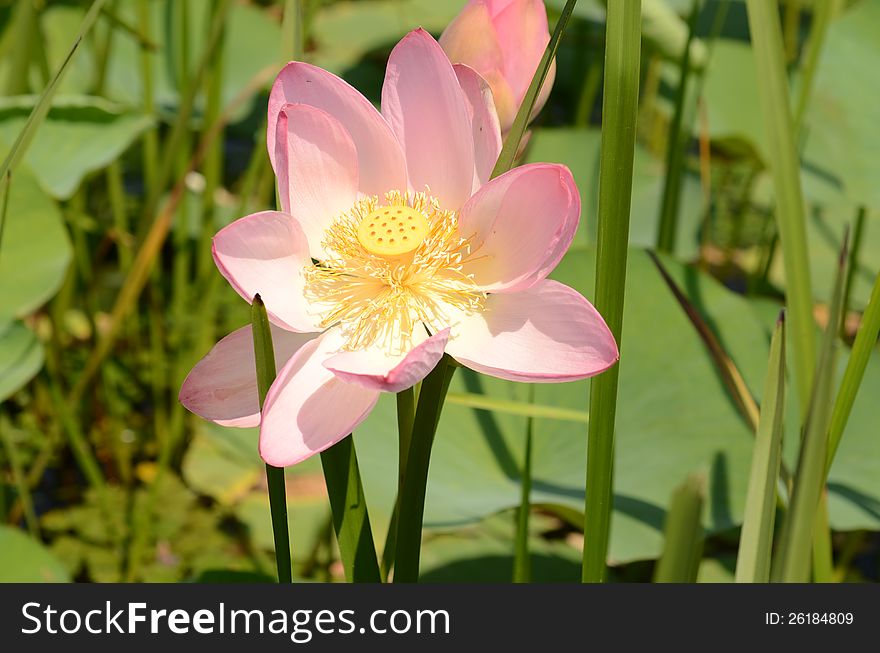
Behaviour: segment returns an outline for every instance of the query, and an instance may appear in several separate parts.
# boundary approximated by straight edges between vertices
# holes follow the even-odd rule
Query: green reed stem
[[[606,26],[606,49],[599,182],[595,306],[603,316],[620,348],[623,317],[627,254],[640,68],[641,22],[640,0],[608,0]],[[614,435],[619,366],[615,366],[593,380],[591,385],[584,531],[585,535],[582,576],[583,582],[603,582],[607,576],[606,563],[612,507]]]
[[[383,549],[381,568],[383,581],[386,581],[393,565],[397,539],[397,526],[399,518],[399,499],[402,490],[406,467],[406,463],[411,442],[415,410],[416,393],[414,386],[397,393],[397,418],[399,438],[398,465],[398,487],[397,494]]]
[[[853,231],[852,244],[850,249],[846,277],[843,294],[843,312],[844,318],[841,324],[841,336],[845,336],[845,317],[851,309],[851,295],[854,278],[859,266],[859,260],[863,238],[865,219],[867,211],[866,206],[860,206],[857,210]]]
[[[705,495],[706,477],[704,473],[691,474],[674,492],[667,513],[664,531],[665,539],[664,549],[655,569],[654,583],[692,583],[696,581],[702,554],[704,536],[701,521],[701,515]]]
[[[737,583],[769,583],[777,492],[777,485],[780,471],[785,393],[785,324],[783,311],[778,319],[771,341],[769,358],[761,404],[761,412],[754,446],[735,575]]]
[[[406,466],[399,501],[399,514],[394,569],[394,582],[412,583],[418,581],[422,529],[430,455],[444,401],[455,367],[447,355],[444,356],[432,372],[423,380],[414,417],[411,442],[406,459]]]
[[[687,98],[687,86],[690,73],[690,56],[701,4],[699,0],[692,0],[688,24],[688,33],[679,68],[679,83],[676,91],[674,112],[669,128],[666,153],[666,167],[657,241],[657,250],[671,254],[675,248],[678,216],[686,147],[690,133],[690,125],[683,133],[682,126]]]
[[[810,565],[816,531],[822,524],[816,517],[820,510],[820,501],[825,485],[825,472],[828,456],[828,437],[832,406],[832,395],[835,382],[835,355],[842,309],[842,294],[847,256],[847,238],[844,236],[844,244],[838,260],[838,266],[830,304],[828,322],[823,336],[819,359],[814,378],[789,507],[783,526],[776,558],[772,570],[774,580],[786,582],[808,582],[810,575]],[[824,544],[821,540],[827,535],[819,533],[820,547]]]
[[[795,131],[789,104],[789,92],[780,22],[777,4],[764,0],[747,0],[748,18],[757,67],[758,93],[764,122],[770,168],[776,193],[776,214],[785,268],[787,305],[794,359],[795,381],[802,419],[807,414],[813,381],[815,362],[815,326],[812,315],[812,297],[803,198],[801,189],[800,166],[795,143]]]
[[[278,578],[280,583],[292,583],[291,558],[287,512],[286,489],[283,469],[266,464],[268,487]],[[262,407],[270,387],[276,376],[275,357],[270,328],[265,306],[260,296],[256,295],[253,300],[251,318],[259,402]]]

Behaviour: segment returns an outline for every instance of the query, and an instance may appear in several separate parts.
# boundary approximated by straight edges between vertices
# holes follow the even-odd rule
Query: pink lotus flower
[[[338,442],[362,422],[383,392],[400,392],[426,377],[446,351],[463,365],[487,374],[516,381],[551,382],[586,378],[605,370],[618,359],[617,345],[602,318],[588,301],[571,288],[545,278],[566,252],[578,224],[581,202],[569,169],[553,164],[529,164],[487,181],[501,146],[499,128],[482,81],[469,67],[453,67],[435,40],[421,29],[407,35],[390,55],[382,96],[382,113],[340,78],[306,63],[291,62],[280,73],[270,94],[268,148],[278,180],[282,210],[257,213],[237,220],[216,234],[212,253],[222,274],[246,301],[260,293],[271,319],[279,374],[267,395],[261,420],[257,394],[250,327],[241,328],[221,340],[188,375],[179,398],[189,410],[223,425],[260,426],[260,454],[274,466],[292,465]]]
[[[540,62],[550,38],[545,6],[542,0],[471,0],[444,31],[439,42],[452,62],[469,65],[486,80],[491,88],[503,133],[509,130]],[[532,119],[538,113],[545,103],[552,87],[555,75],[555,62],[553,62],[533,110]]]

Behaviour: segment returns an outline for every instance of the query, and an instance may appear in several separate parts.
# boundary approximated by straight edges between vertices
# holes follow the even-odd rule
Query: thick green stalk
[[[354,445],[353,437],[349,436],[321,453],[321,460],[332,511],[334,527],[347,582],[381,582],[381,577]]]
[[[778,320],[772,337],[767,371],[761,405],[761,411],[754,447],[736,567],[736,583],[764,583],[769,582],[777,494],[776,489],[779,477],[783,428],[785,381],[785,325],[783,312]]]
[[[657,249],[662,252],[670,253],[674,252],[677,232],[677,224],[686,146],[690,132],[690,126],[685,132],[681,132],[687,97],[687,84],[690,73],[690,57],[697,19],[700,13],[700,0],[692,0],[691,10],[688,22],[688,33],[679,68],[679,84],[676,92],[674,112],[670,123],[667,141],[667,152],[665,176],[657,240]]]
[[[456,366],[444,355],[436,367],[422,382],[413,424],[412,437],[407,459],[402,487],[399,497],[399,513],[394,572],[394,582],[417,582],[418,578],[423,517],[431,449],[449,384]]]
[[[664,531],[665,541],[663,553],[655,568],[654,583],[691,583],[696,582],[702,552],[704,535],[701,523],[701,516],[705,493],[706,478],[704,473],[691,474],[674,492],[667,515]]]
[[[812,315],[812,298],[803,197],[801,189],[800,166],[795,144],[794,127],[789,104],[789,92],[779,14],[776,3],[763,0],[747,0],[748,17],[757,70],[758,92],[764,123],[768,157],[776,194],[776,214],[784,262],[789,325],[794,355],[795,382],[802,417],[807,414],[810,399],[815,363],[815,326]]]
[[[266,464],[266,468],[278,577],[280,583],[288,583],[292,581],[291,561],[286,498],[286,489],[283,469]],[[270,328],[265,306],[260,296],[255,295],[252,305],[252,328],[259,402],[262,408],[269,389],[276,376],[275,357]]]
[[[398,488],[391,519],[389,524],[383,549],[381,569],[383,581],[387,581],[388,576],[393,565],[397,539],[397,527],[399,516],[399,499],[402,489],[409,449],[411,441],[415,410],[416,393],[414,386],[397,393],[397,418],[399,438],[398,465]]]
[[[865,206],[860,206],[857,210],[853,231],[852,244],[849,254],[849,259],[843,293],[843,314],[844,318],[841,324],[841,337],[845,336],[845,329],[846,317],[851,305],[851,294],[854,277],[858,270],[865,221],[867,210]]]
[[[801,71],[798,96],[794,114],[794,130],[796,135],[800,133],[803,120],[812,92],[813,84],[819,61],[819,56],[823,47],[832,12],[831,0],[813,0],[813,14],[810,34]]]
[[[556,54],[561,39],[576,4],[578,0],[567,0],[558,20],[553,33],[532,80],[515,117],[514,121],[504,141],[503,147],[492,173],[493,178],[508,171],[513,167],[519,148],[520,144],[530,120],[534,105],[546,78],[551,64]]]
[[[599,182],[595,306],[603,316],[620,347],[621,342],[636,125],[640,66],[641,26],[640,0],[609,0],[606,25],[606,49]],[[585,538],[582,576],[583,582],[603,582],[606,577],[606,562],[612,507],[614,432],[619,367],[615,366],[593,380],[591,386],[585,512]]]

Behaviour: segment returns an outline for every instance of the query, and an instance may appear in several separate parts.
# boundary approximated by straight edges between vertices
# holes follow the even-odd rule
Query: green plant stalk
[[[31,0],[15,2],[10,22],[10,37],[15,41],[10,49],[5,88],[5,95],[9,96],[24,95],[28,93],[29,87],[29,75],[33,52],[34,38],[38,18],[36,4]]]
[[[128,218],[125,206],[125,197],[122,168],[118,160],[110,163],[105,171],[108,193],[116,236],[115,241],[120,264],[120,268],[123,273],[127,273],[131,266],[132,256]]]
[[[348,436],[320,454],[333,517],[333,522],[347,582],[361,582],[380,583],[381,577],[369,517],[358,465],[353,436]]]
[[[209,70],[213,67],[217,52],[221,42],[227,15],[231,5],[231,0],[217,0],[214,10],[208,37],[197,64],[195,71],[186,81],[185,92],[180,99],[176,118],[166,142],[163,146],[164,157],[159,164],[155,188],[152,193],[148,193],[144,206],[143,214],[138,236],[139,242],[144,240],[146,232],[153,220],[163,191],[170,179],[189,128],[189,122],[192,115],[197,95]]]
[[[818,583],[829,583],[833,582],[834,573],[833,550],[829,520],[827,497],[827,490],[823,487],[817,507],[813,535],[813,553],[812,557],[813,571],[813,582]]]
[[[266,464],[268,487],[278,578],[280,583],[288,583],[292,582],[291,557],[287,513],[286,490],[283,468],[279,468]],[[276,376],[274,349],[265,305],[258,294],[252,302],[251,320],[259,401],[261,410],[270,387]]]
[[[785,0],[785,6],[783,20],[783,40],[786,57],[786,62],[793,62],[797,59],[799,39],[799,28],[802,6],[802,0]]]
[[[640,66],[641,14],[639,0],[609,0],[606,24],[606,49],[599,182],[595,306],[605,319],[619,347],[621,343],[634,152]],[[617,365],[592,380],[591,385],[585,511],[585,536],[582,576],[583,582],[603,582],[606,577],[606,558],[609,538],[612,503],[615,416],[619,369]]]
[[[12,474],[18,498],[21,504],[28,532],[35,538],[40,538],[39,524],[36,514],[30,489],[25,476],[17,449],[9,433],[9,424],[4,415],[0,412],[0,437]]]
[[[687,97],[687,85],[690,74],[690,55],[701,5],[699,0],[692,0],[688,24],[688,33],[686,43],[681,56],[679,85],[676,92],[674,112],[670,123],[667,141],[666,171],[661,205],[657,243],[657,250],[671,254],[675,248],[678,216],[686,146],[690,132],[690,125],[684,133],[682,127]]]
[[[407,455],[405,473],[399,499],[399,514],[394,569],[394,583],[412,583],[418,580],[422,528],[430,455],[444,401],[455,367],[448,355],[444,355],[435,368],[422,382],[414,418],[410,448]]]
[[[835,399],[830,422],[828,452],[825,468],[826,478],[834,459],[865,373],[868,364],[880,335],[880,272],[878,272],[868,304],[863,314],[843,376]]]
[[[785,393],[785,320],[782,312],[773,333],[761,405],[761,411],[753,453],[735,574],[735,580],[739,583],[769,583],[777,495],[776,490],[780,470]]]
[[[852,244],[849,253],[849,258],[843,294],[843,314],[844,318],[841,324],[841,338],[846,335],[845,330],[846,316],[851,308],[851,294],[854,278],[859,266],[859,260],[864,230],[864,226],[867,210],[865,206],[860,206],[857,210],[853,231]]]
[[[847,256],[846,236],[838,262],[838,268],[832,293],[828,321],[823,337],[819,360],[815,376],[794,480],[790,505],[784,521],[779,547],[772,571],[774,580],[786,582],[808,582],[810,574],[810,564],[820,499],[825,486],[825,474],[828,452],[828,439],[835,374],[835,354],[842,309],[842,294]]]
[[[51,101],[68,69],[69,65],[77,51],[85,35],[90,31],[106,0],[95,0],[86,14],[80,27],[79,33],[64,59],[48,85],[44,89],[3,162],[0,166],[0,178],[4,177],[9,171],[13,171],[27,150],[36,130],[44,119],[51,105]]]
[[[521,473],[521,493],[520,504],[516,512],[516,524],[512,581],[516,583],[529,583],[531,579],[531,561],[529,551],[529,521],[531,505],[530,501],[532,477],[533,419],[529,418],[526,426],[525,443],[523,465]],[[534,386],[530,386],[530,399],[534,398]]]
[[[801,76],[797,101],[794,112],[794,128],[795,134],[800,134],[804,116],[811,97],[814,80],[819,61],[819,56],[823,47],[828,27],[831,21],[832,15],[831,0],[813,0],[813,14],[810,33],[804,57],[804,63],[801,69]]]
[[[795,142],[793,121],[789,107],[789,93],[780,22],[776,4],[765,0],[747,0],[748,18],[756,62],[759,100],[764,121],[769,163],[776,193],[776,213],[787,283],[786,297],[794,357],[795,384],[802,418],[806,416],[809,405],[815,365],[815,327],[812,315],[812,297],[803,198],[801,189],[800,168]]]
[[[2,246],[7,214],[9,195],[11,191],[11,171],[7,170],[6,174],[0,179],[0,196],[2,196],[2,201],[0,201],[0,256],[2,256]]]
[[[398,466],[398,489],[391,518],[386,535],[381,564],[381,571],[383,582],[386,582],[393,565],[397,539],[397,527],[399,516],[399,498],[401,494],[406,467],[406,463],[411,442],[415,410],[416,393],[414,386],[397,393],[397,420],[399,437]]]
[[[158,136],[157,127],[153,126],[147,129],[143,137],[143,160],[146,191],[148,196],[159,193],[158,184]],[[142,48],[139,59],[144,113],[155,118],[156,113],[154,99],[153,76],[153,66],[150,52]],[[138,0],[138,18],[141,34],[147,39],[151,39],[152,31],[150,8],[150,0]]]
[[[519,108],[506,138],[491,176],[496,177],[510,170],[513,166],[523,137],[529,122],[537,98],[548,74],[549,69],[558,49],[560,41],[576,4],[578,0],[567,0],[558,20],[550,40]]]
[[[654,583],[691,583],[696,582],[702,552],[704,535],[701,523],[701,516],[705,493],[706,478],[704,473],[691,474],[674,492],[667,515],[664,531],[665,539],[664,549],[655,569]]]

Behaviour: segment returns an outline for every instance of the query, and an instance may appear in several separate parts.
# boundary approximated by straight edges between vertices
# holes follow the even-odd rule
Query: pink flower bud
[[[487,80],[492,90],[502,130],[506,132],[511,126],[549,41],[549,33],[546,11],[542,0],[471,0],[441,34],[440,43],[452,62],[469,65]],[[555,76],[554,61],[534,108],[532,119],[546,102]]]

